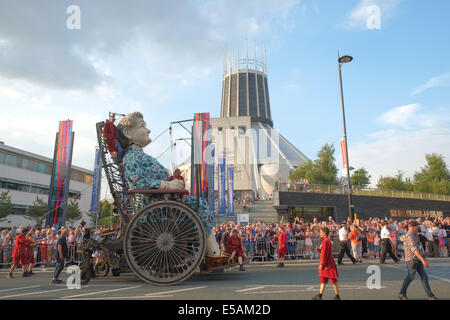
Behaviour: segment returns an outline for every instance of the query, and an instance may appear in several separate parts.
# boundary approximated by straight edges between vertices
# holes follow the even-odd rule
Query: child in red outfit
[[[30,262],[29,259],[29,255],[27,251],[27,247],[32,245],[32,241],[26,238],[26,234],[29,232],[29,228],[24,228],[21,233],[17,236],[13,253],[14,262],[7,277],[9,278],[13,278],[13,273],[14,269],[20,265],[22,265],[23,273],[23,277],[30,276],[26,270]]]
[[[328,237],[329,233],[329,229],[326,227],[320,227],[320,235],[322,239],[322,244],[317,250],[320,254],[320,260],[319,264],[318,273],[321,282],[319,294],[311,298],[314,300],[321,300],[324,291],[329,279],[332,284],[335,292],[335,300],[340,300],[340,299],[337,281],[338,276],[338,272],[332,253],[332,243]]]

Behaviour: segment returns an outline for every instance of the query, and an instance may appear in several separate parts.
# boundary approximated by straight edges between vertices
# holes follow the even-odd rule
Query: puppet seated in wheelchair
[[[129,186],[130,190],[137,189],[184,190],[184,182],[176,179],[169,182],[170,175],[169,171],[154,158],[144,153],[143,149],[152,141],[149,136],[151,131],[148,129],[141,113],[137,112],[133,112],[124,117],[119,123],[117,129],[121,134],[117,136],[124,140],[119,142],[125,147],[123,158],[122,157],[124,174]],[[219,246],[215,238],[214,229],[214,219],[208,204],[204,199],[191,196],[170,195],[171,200],[181,201],[195,212],[197,212],[205,228],[206,234],[206,256],[219,256],[221,255]],[[136,203],[138,209],[142,208],[150,203],[155,201],[166,200],[167,194],[143,194]]]

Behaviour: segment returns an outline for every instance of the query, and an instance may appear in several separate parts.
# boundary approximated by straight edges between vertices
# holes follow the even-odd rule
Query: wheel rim
[[[179,283],[190,277],[200,264],[204,256],[206,239],[203,224],[197,214],[188,207],[181,203],[173,201],[162,201],[152,203],[136,214],[127,226],[124,243],[125,256],[130,267],[138,277],[150,283],[158,285],[167,285]]]

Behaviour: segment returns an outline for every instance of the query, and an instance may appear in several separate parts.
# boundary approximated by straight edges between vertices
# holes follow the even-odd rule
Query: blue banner
[[[233,166],[229,166],[228,169],[228,216],[234,216],[234,168]]]
[[[91,203],[89,212],[92,213],[97,213],[99,208],[98,209],[100,197],[101,183],[101,163],[100,150],[96,148],[96,152],[94,168],[93,183],[92,190]]]
[[[215,151],[215,145],[211,143],[210,148],[211,152],[210,157],[207,162],[208,164],[208,201],[210,208],[211,212],[215,212],[215,202],[214,181],[214,173],[215,165],[214,161]]]
[[[218,171],[219,180],[218,191],[218,197],[219,213],[220,215],[224,215],[226,214],[226,210],[225,189],[225,183],[226,169],[225,158],[219,158]]]

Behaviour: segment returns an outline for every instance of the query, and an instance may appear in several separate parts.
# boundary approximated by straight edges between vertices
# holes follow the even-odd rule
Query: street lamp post
[[[349,216],[351,220],[352,218],[352,207],[351,200],[352,188],[350,174],[350,168],[348,154],[348,148],[347,139],[346,126],[344,106],[343,89],[342,81],[341,66],[343,63],[347,63],[353,60],[354,59],[350,56],[346,55],[341,57],[339,57],[339,51],[338,54],[339,75],[340,81],[340,88],[342,108],[343,124],[346,155],[347,167],[347,174],[348,190],[347,195],[348,193],[348,198]]]

